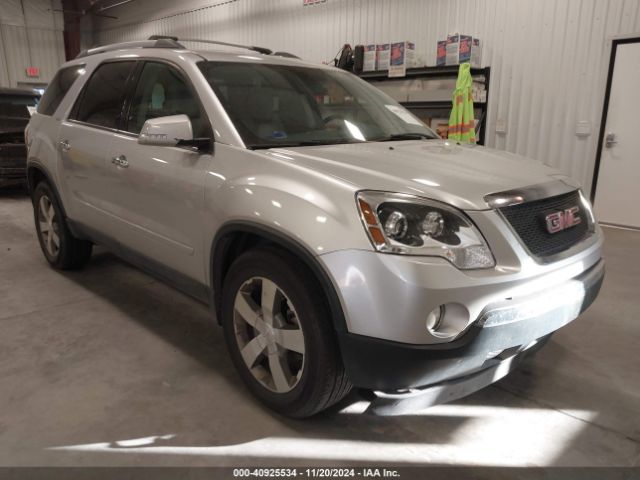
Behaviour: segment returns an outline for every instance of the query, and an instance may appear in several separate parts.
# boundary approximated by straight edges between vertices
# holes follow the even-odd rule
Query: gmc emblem
[[[546,215],[545,219],[547,231],[552,234],[556,233],[575,226],[581,223],[582,219],[578,216],[579,208],[578,206],[574,206],[563,211],[559,211]]]

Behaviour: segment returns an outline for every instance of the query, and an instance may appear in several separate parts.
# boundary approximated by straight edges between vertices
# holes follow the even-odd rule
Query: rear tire
[[[247,252],[234,261],[225,279],[222,300],[222,323],[228,348],[237,370],[252,393],[273,410],[288,416],[298,418],[309,417],[331,406],[347,395],[351,388],[342,363],[328,307],[317,282],[304,264],[284,251],[274,248],[258,248]]]
[[[34,210],[34,217],[38,239],[44,255],[50,265],[57,269],[64,270],[70,270],[82,268],[90,259],[92,251],[92,242],[75,238],[69,229],[56,196],[47,181],[40,181],[33,192],[32,199]]]

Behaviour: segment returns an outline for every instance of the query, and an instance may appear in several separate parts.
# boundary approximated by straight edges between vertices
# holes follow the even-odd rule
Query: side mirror
[[[187,143],[193,141],[193,133],[190,118],[186,115],[182,114],[155,118],[147,120],[143,126],[138,139],[138,143],[143,145],[164,146],[178,146],[182,142]]]

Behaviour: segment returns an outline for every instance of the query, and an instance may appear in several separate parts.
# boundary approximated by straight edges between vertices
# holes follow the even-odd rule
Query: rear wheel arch
[[[43,166],[33,163],[28,165],[27,170],[27,179],[29,192],[33,192],[37,186],[42,181],[46,181],[52,190],[61,209],[65,217],[67,216],[65,208],[58,191],[56,185],[51,176]]]
[[[343,309],[335,287],[329,276],[320,264],[317,258],[300,243],[283,233],[266,226],[247,222],[232,222],[224,225],[218,232],[212,242],[210,264],[211,283],[213,292],[213,301],[218,320],[220,322],[222,292],[225,277],[233,261],[245,252],[258,246],[271,246],[282,250],[300,260],[307,268],[319,286],[331,314],[333,326],[336,331],[346,331],[346,324]]]

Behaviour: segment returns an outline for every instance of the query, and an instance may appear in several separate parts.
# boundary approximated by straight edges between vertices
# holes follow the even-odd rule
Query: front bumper
[[[471,394],[503,378],[516,368],[525,357],[543,347],[551,336],[549,335],[527,346],[522,350],[511,352],[506,355],[498,357],[485,368],[465,376],[441,382],[437,384],[417,389],[412,389],[399,392],[389,392],[375,391],[367,409],[368,413],[386,416],[410,413],[436,405],[453,401]]]
[[[447,385],[437,385],[442,382],[460,379],[453,388],[466,395],[495,381],[501,377],[488,371],[508,359],[510,364],[536,342],[572,321],[595,301],[604,277],[604,261],[600,260],[587,270],[560,285],[523,297],[508,299],[488,305],[479,317],[459,338],[452,342],[427,345],[419,345],[395,342],[346,332],[338,332],[343,360],[352,383],[357,387],[379,391],[395,391],[430,386],[440,390]],[[452,395],[447,395],[446,388],[436,395],[444,401],[453,399]],[[467,377],[468,382],[465,386],[463,377]]]

